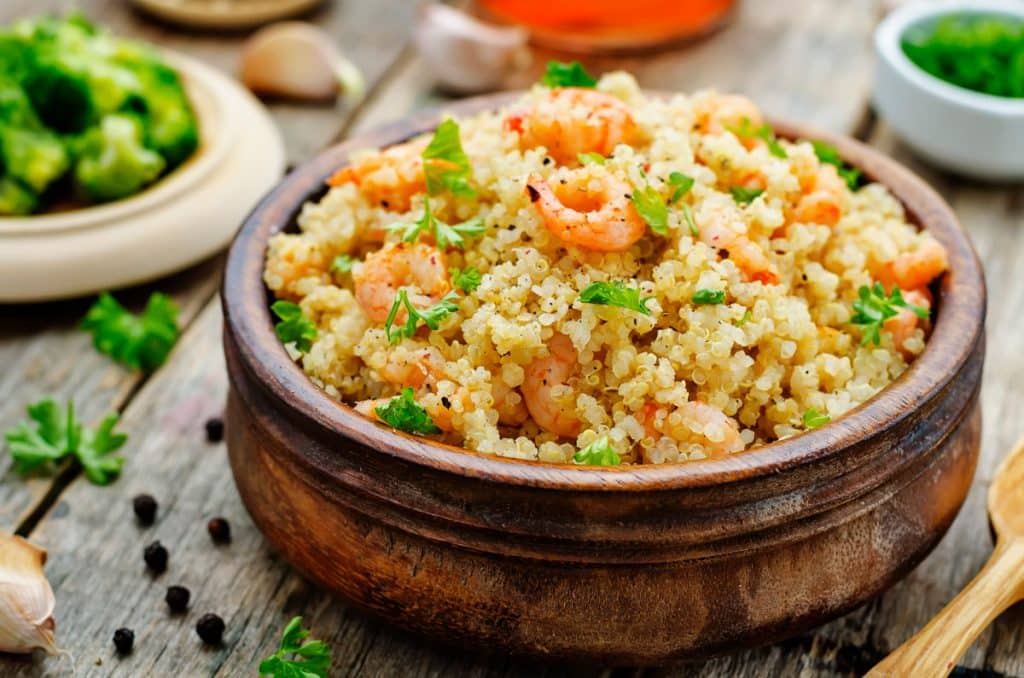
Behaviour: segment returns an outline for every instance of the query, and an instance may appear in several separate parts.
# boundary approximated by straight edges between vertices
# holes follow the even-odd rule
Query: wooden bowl
[[[229,453],[238,488],[256,524],[289,561],[307,576],[389,623],[450,643],[537,657],[621,665],[648,665],[709,656],[790,636],[850,611],[906,575],[943,536],[969,490],[978,454],[981,423],[978,396],[984,353],[985,288],[980,263],[952,211],[932,189],[904,168],[860,143],[780,123],[775,128],[783,137],[822,138],[836,145],[844,158],[884,184],[903,202],[911,219],[931,232],[949,251],[950,270],[937,286],[937,318],[928,347],[902,377],[868,402],[824,427],[729,458],[676,465],[599,468],[517,461],[477,454],[385,429],[328,397],[293,364],[274,335],[262,273],[268,237],[292,226],[302,204],[324,194],[324,181],[357,148],[386,146],[432,128],[439,121],[436,110],[336,146],[294,172],[254,210],[231,247],[224,283],[225,347],[231,384],[227,413]],[[470,99],[445,109],[462,116],[507,104],[514,94]]]

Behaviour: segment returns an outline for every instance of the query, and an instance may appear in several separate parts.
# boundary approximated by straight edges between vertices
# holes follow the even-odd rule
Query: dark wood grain
[[[514,461],[479,455],[386,430],[324,395],[292,363],[273,334],[261,274],[266,243],[271,234],[290,227],[301,203],[322,193],[323,180],[345,161],[349,149],[394,144],[436,124],[438,112],[428,112],[333,148],[297,170],[257,208],[231,249],[224,283],[225,343],[232,388],[229,404],[229,451],[241,494],[257,524],[293,564],[319,582],[392,623],[457,644],[501,647],[518,654],[619,664],[647,664],[704,656],[785,637],[837,616],[877,594],[916,565],[950,525],[969,488],[981,436],[977,399],[983,358],[984,285],[978,260],[952,212],[936,193],[905,169],[855,141],[826,136],[850,162],[890,188],[916,222],[942,242],[950,253],[950,272],[942,279],[935,330],[926,351],[896,383],[838,421],[804,435],[722,460],[677,465],[628,467],[604,470]],[[458,114],[498,108],[510,94],[464,101],[446,109]],[[819,138],[823,134],[781,123],[775,126],[782,136]],[[330,530],[300,530],[315,520]],[[720,591],[744,592],[722,601]]]

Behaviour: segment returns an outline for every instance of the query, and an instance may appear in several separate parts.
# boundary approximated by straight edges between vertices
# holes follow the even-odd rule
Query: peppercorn
[[[133,648],[135,636],[134,632],[127,628],[118,628],[113,635],[113,642],[118,653],[123,655],[131,653]]]
[[[183,612],[187,609],[190,599],[190,591],[186,588],[182,586],[170,586],[167,590],[165,600],[170,609],[173,613],[179,613]]]
[[[207,527],[209,533],[214,542],[220,544],[225,544],[231,542],[231,534],[230,525],[226,519],[221,517],[216,517],[209,521]]]
[[[157,575],[167,570],[168,556],[168,551],[158,540],[146,546],[144,550],[144,559],[148,568]]]
[[[150,526],[154,523],[158,506],[156,501],[150,494],[140,494],[133,498],[133,510],[140,524],[144,526]]]
[[[196,627],[197,633],[204,643],[212,645],[219,645],[222,641],[225,625],[224,621],[217,614],[204,614],[198,621]]]
[[[218,417],[214,417],[207,420],[205,424],[206,437],[207,441],[212,444],[221,442],[223,440],[224,432],[224,423],[222,419]]]

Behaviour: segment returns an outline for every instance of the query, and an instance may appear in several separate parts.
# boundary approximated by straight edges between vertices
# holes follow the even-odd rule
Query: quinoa
[[[519,136],[503,124],[507,114],[547,97],[550,91],[538,86],[510,109],[458,119],[462,143],[470,159],[475,197],[430,196],[430,209],[448,224],[481,217],[486,232],[445,253],[447,267],[475,267],[483,274],[478,288],[460,295],[458,309],[433,329],[391,344],[382,325],[371,320],[356,298],[352,274],[330,270],[333,259],[343,253],[359,260],[401,236],[381,229],[396,222],[415,222],[423,212],[423,193],[412,195],[409,212],[393,212],[386,201],[366,196],[355,181],[335,186],[317,203],[306,204],[298,217],[298,232],[278,234],[270,240],[264,280],[276,297],[296,302],[319,330],[309,352],[296,356],[306,374],[331,396],[348,404],[391,398],[413,385],[417,402],[430,412],[444,412],[446,427],[439,439],[486,454],[559,463],[571,462],[577,450],[604,436],[626,463],[679,462],[707,458],[721,434],[712,422],[680,420],[681,406],[698,401],[721,411],[739,434],[744,450],[805,431],[802,416],[812,410],[834,420],[873,396],[900,375],[925,346],[927,323],[922,321],[897,347],[890,332],[882,331],[880,344],[862,345],[862,329],[850,322],[860,287],[873,285],[877,271],[932,239],[908,222],[901,204],[880,184],[845,191],[842,215],[835,225],[795,222],[791,213],[801,192],[800,168],[820,166],[810,141],[783,142],[784,159],[763,144],[748,144],[733,130],[700,130],[698,115],[717,95],[711,91],[665,99],[644,97],[631,76],[619,72],[602,77],[597,88],[626,102],[638,127],[635,143],[618,145],[601,166],[568,167],[552,162],[545,147],[521,148]],[[686,200],[698,225],[726,213],[766,255],[779,275],[773,283],[752,279],[728,252],[695,238],[680,209],[668,209],[667,236],[649,231],[625,252],[595,252],[559,239],[547,227],[525,186],[532,174],[553,184],[588,170],[639,188],[649,184],[669,196],[670,173],[679,172],[695,179]],[[510,427],[499,422],[495,383],[501,381],[505,402],[515,404],[531,365],[547,357],[554,336],[567,336],[579,357],[568,381],[551,389],[550,397],[579,420],[576,436],[560,436],[540,427],[531,417]],[[580,291],[597,281],[623,281],[647,297],[650,313],[580,302]],[[442,374],[427,384],[394,383],[386,376],[388,366],[416,360],[425,350],[442,358]],[[753,174],[761,178],[764,190],[747,205],[736,202],[729,188]],[[697,290],[724,290],[724,304],[693,303]]]

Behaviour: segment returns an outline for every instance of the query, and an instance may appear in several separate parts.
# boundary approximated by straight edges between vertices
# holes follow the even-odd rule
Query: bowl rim
[[[433,129],[445,115],[463,116],[501,108],[517,100],[522,91],[476,97],[419,112],[393,124],[362,133],[324,151],[289,174],[247,217],[230,248],[223,281],[222,296],[226,339],[234,340],[240,365],[289,417],[313,422],[329,433],[339,434],[383,454],[446,473],[508,485],[571,491],[647,491],[716,486],[774,474],[825,459],[848,447],[901,425],[920,405],[938,396],[963,368],[982,337],[987,293],[979,259],[950,206],[926,183],[894,160],[856,140],[779,120],[771,120],[781,138],[822,140],[835,145],[844,159],[884,185],[903,203],[909,219],[935,236],[948,250],[950,269],[941,279],[937,319],[925,350],[900,377],[864,403],[825,426],[730,457],[671,464],[595,467],[507,458],[480,453],[392,430],[359,414],[318,387],[289,356],[274,334],[268,292],[263,281],[263,266],[269,237],[291,224],[305,203],[323,196],[325,180],[347,161],[351,150],[392,145]],[[319,467],[316,456],[297,449],[306,462]],[[648,92],[651,96],[668,96],[672,93]]]
[[[911,61],[902,48],[901,42],[903,37],[914,25],[947,15],[961,13],[979,15],[992,14],[1012,16],[1024,22],[1024,5],[1011,0],[947,0],[942,2],[909,4],[896,9],[883,20],[875,31],[875,46],[879,59],[891,66],[904,80],[933,97],[953,105],[964,107],[986,114],[1007,118],[1024,118],[1024,98],[1009,98],[973,91],[945,81],[925,71]]]
[[[194,110],[199,128],[199,145],[189,158],[169,173],[136,194],[120,200],[86,206],[62,212],[10,217],[0,215],[0,239],[28,235],[32,236],[96,228],[101,229],[107,224],[144,212],[179,196],[210,175],[222,162],[232,147],[237,130],[226,122],[227,112],[222,98],[216,95],[217,87],[209,67],[197,60],[171,50],[161,50],[160,54],[178,71]]]

